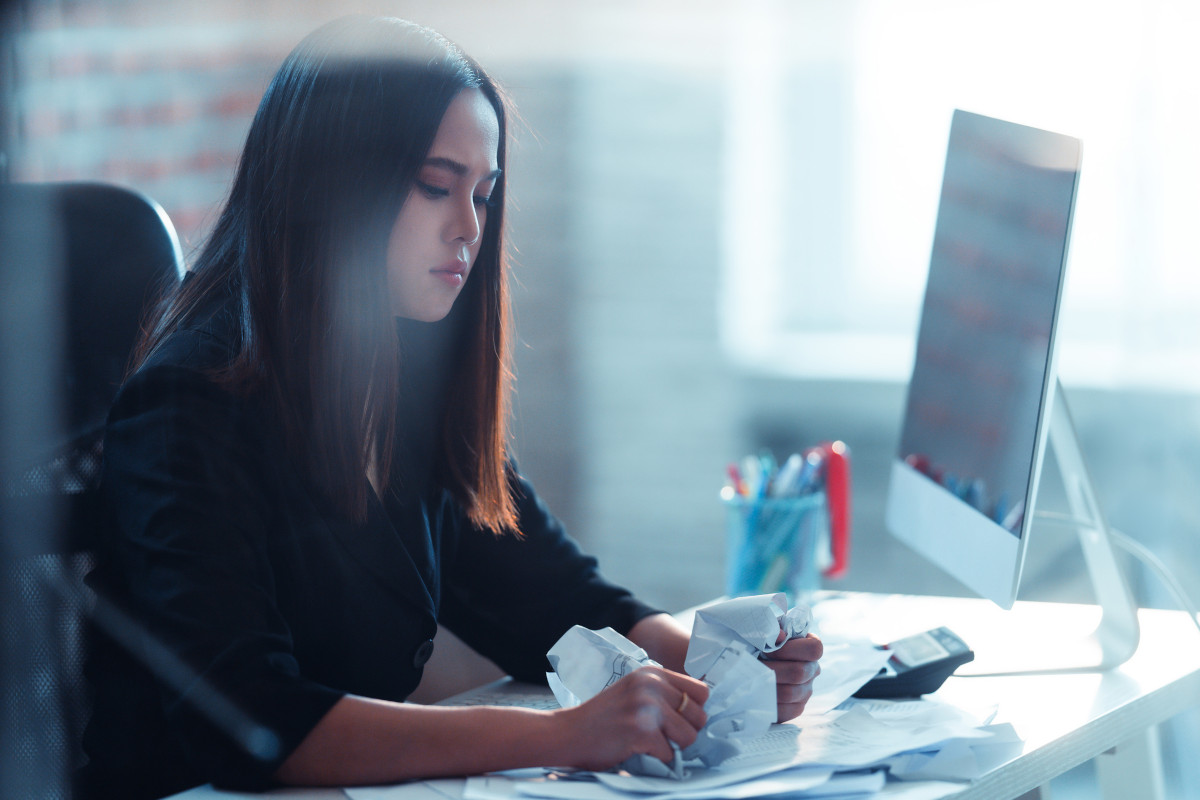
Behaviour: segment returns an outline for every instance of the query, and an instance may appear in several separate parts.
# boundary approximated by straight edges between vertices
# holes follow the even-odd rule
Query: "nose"
[[[448,237],[450,241],[465,245],[472,246],[477,243],[481,234],[482,226],[479,210],[475,203],[473,196],[469,195],[456,203],[453,212],[453,216],[449,224]]]

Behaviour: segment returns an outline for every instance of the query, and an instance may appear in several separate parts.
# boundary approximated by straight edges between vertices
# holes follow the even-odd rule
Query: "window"
[[[741,21],[729,65],[725,274],[722,305],[722,340],[729,354],[747,369],[814,378],[907,380],[928,261],[950,117],[958,107],[1082,138],[1083,159],[1060,334],[1059,367],[1066,385],[1200,391],[1200,239],[1193,234],[1200,211],[1200,54],[1191,44],[1200,26],[1200,8],[1164,0],[1111,8],[1058,0],[978,4],[942,0],[899,4],[878,0],[799,6],[768,0],[756,3]]]

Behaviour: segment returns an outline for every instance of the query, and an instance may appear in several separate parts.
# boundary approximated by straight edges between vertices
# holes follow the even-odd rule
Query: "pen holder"
[[[827,498],[823,491],[798,497],[753,499],[741,496],[723,497],[727,519],[727,546],[726,591],[730,597],[785,592],[790,605],[808,601],[812,593],[820,588],[821,578],[832,562],[829,538],[830,530]]]

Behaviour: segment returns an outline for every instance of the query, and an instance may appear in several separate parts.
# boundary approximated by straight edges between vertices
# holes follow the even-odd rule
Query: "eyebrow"
[[[468,166],[455,160],[443,157],[433,157],[426,159],[422,165],[428,167],[443,168],[459,176],[466,176],[469,172]],[[503,170],[497,169],[484,176],[482,180],[495,180],[499,178]]]

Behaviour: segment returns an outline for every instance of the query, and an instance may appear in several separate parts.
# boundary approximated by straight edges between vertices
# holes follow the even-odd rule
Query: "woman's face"
[[[499,174],[498,163],[499,126],[496,113],[484,94],[476,88],[461,91],[448,106],[427,157],[417,172],[416,181],[391,230],[387,251],[388,286],[394,315],[429,322],[442,320],[449,312],[473,266],[480,247],[491,195]]]

